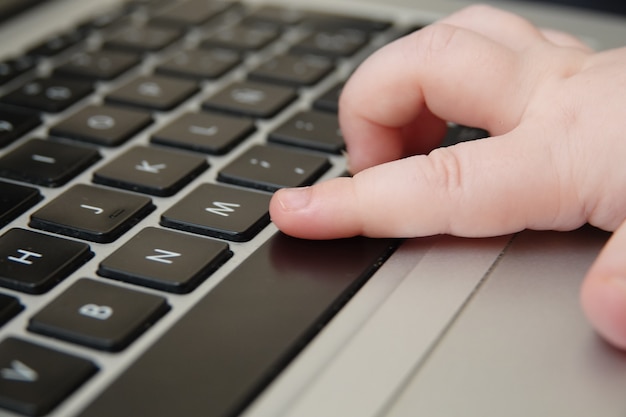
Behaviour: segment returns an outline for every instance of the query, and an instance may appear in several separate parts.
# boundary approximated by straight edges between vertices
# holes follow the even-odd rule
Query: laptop
[[[599,339],[584,318],[577,302],[580,282],[609,235],[588,225],[572,232],[526,232],[481,240],[441,236],[405,240],[357,238],[324,242],[297,240],[281,234],[268,218],[267,205],[272,191],[346,175],[342,140],[336,118],[338,93],[356,66],[377,48],[470,3],[462,0],[334,0],[302,1],[106,0],[1,1],[0,38],[0,416],[404,417],[409,416],[625,416],[626,356]],[[572,32],[599,50],[626,43],[626,17],[606,13],[530,2],[499,2],[494,5],[517,12],[540,25]],[[486,133],[468,126],[451,125],[446,144],[481,138]]]

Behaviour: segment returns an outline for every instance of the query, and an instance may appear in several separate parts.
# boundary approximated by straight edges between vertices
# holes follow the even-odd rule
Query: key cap
[[[24,110],[7,106],[0,106],[0,147],[4,147],[18,138],[41,124],[41,118],[37,113]]]
[[[191,50],[181,52],[163,63],[156,68],[156,73],[172,76],[190,78],[195,80],[214,79],[220,77],[233,68],[241,62],[241,57],[235,52],[223,49],[213,49],[209,50]]]
[[[303,24],[306,26],[319,29],[349,29],[356,30],[368,33],[377,32],[385,30],[391,26],[391,22],[384,20],[357,17],[331,13],[315,12],[306,13]]]
[[[125,7],[118,7],[111,10],[96,14],[96,16],[85,21],[77,25],[77,30],[85,34],[86,36],[98,31],[107,32],[113,29],[118,28],[126,24],[128,24],[131,19],[128,13],[129,10]]]
[[[292,47],[291,51],[295,53],[301,53],[325,56],[333,58],[350,57],[366,45],[369,40],[365,33],[356,30],[340,29],[326,29],[315,32],[298,42]]]
[[[97,150],[79,146],[39,139],[31,139],[0,158],[0,176],[3,177],[51,187],[57,187],[66,183],[85,169],[101,158]]]
[[[210,35],[201,43],[201,47],[206,48],[222,48],[245,52],[259,50],[265,47],[278,38],[279,32],[273,29],[265,27],[252,27],[239,25],[223,28]]]
[[[21,56],[16,58],[6,60],[0,63],[0,85],[5,84],[22,74],[32,69],[36,66],[36,59],[33,57],[25,56]]]
[[[99,264],[98,274],[102,276],[132,283],[174,293],[186,293],[190,292],[206,279],[232,255],[226,243],[204,238],[156,228],[145,228],[124,245],[118,249]]]
[[[40,44],[30,49],[26,54],[26,55],[40,58],[51,57],[60,53],[75,45],[79,42],[84,39],[84,34],[80,31],[76,30],[57,34],[50,37]]]
[[[105,48],[114,49],[141,54],[145,53],[156,52],[170,45],[181,37],[182,33],[176,29],[148,26],[130,26],[112,35],[104,44]]]
[[[220,171],[218,175],[218,180],[224,182],[273,192],[283,187],[293,187],[311,184],[330,168],[330,163],[327,158],[310,153],[273,146],[255,145]]]
[[[165,298],[112,285],[89,279],[80,279],[54,300],[33,316],[29,321],[28,330],[33,332],[106,351],[121,351],[166,313],[170,308]]]
[[[23,307],[20,302],[18,298],[4,294],[0,294],[0,326],[4,325],[23,310]]]
[[[344,87],[344,83],[340,83],[330,88],[314,101],[313,106],[315,109],[330,112],[337,114],[339,109],[339,98]]]
[[[10,183],[2,181],[0,181],[0,227],[3,227],[16,218],[28,209],[36,204],[43,198],[38,189]]]
[[[82,52],[74,54],[69,61],[55,69],[55,74],[61,76],[83,78],[91,81],[104,80],[111,80],[119,76],[139,63],[139,58],[134,54],[119,51],[105,50],[92,52]]]
[[[256,26],[261,25],[274,25],[280,27],[291,27],[301,22],[304,18],[306,13],[301,10],[287,8],[280,6],[269,6],[261,6],[255,10],[243,20],[243,24]]]
[[[450,146],[462,142],[475,140],[485,138],[490,136],[489,132],[483,129],[460,125],[455,124],[449,127],[445,137],[442,142],[441,147]]]
[[[4,287],[27,293],[36,294],[44,293],[66,278],[79,267],[92,258],[93,254],[87,244],[23,229],[11,229],[0,237],[0,285]]]
[[[78,184],[69,189],[52,201],[31,215],[30,226],[39,229],[100,243],[108,243],[115,240],[155,209],[150,198],[134,194],[81,184]]]
[[[314,111],[305,111],[295,115],[269,134],[268,141],[278,143],[285,144],[327,152],[339,154],[345,147],[343,138],[336,115]]]
[[[163,25],[177,27],[181,29],[189,28],[191,26],[196,26],[204,23],[230,8],[232,5],[226,2],[208,2],[205,0],[192,0],[176,4],[172,7],[166,8],[151,19],[149,24]]]
[[[214,184],[203,184],[161,215],[161,225],[177,229],[239,242],[250,240],[270,222],[268,209],[271,196],[267,194]]]
[[[152,143],[188,149],[193,151],[219,155],[227,153],[248,136],[256,129],[252,120],[247,118],[229,116],[206,112],[186,113],[165,127],[153,134],[151,138]]]
[[[271,85],[248,81],[243,82],[236,82],[228,86],[220,91],[203,103],[205,109],[218,111],[259,118],[268,118],[274,116],[292,102],[298,96],[294,89],[287,87]]]
[[[88,82],[64,79],[55,77],[34,80],[15,90],[2,97],[1,101],[6,103],[51,113],[59,112],[64,110],[81,99],[85,97],[93,91],[92,85]]]
[[[106,102],[122,104],[150,109],[163,111],[172,109],[184,101],[199,90],[198,86],[195,82],[167,77],[153,75],[139,77],[125,84],[111,92],[106,98]]]
[[[143,193],[160,196],[170,196],[176,193],[201,173],[209,167],[205,158],[195,155],[145,146],[137,146],[130,149],[106,165],[94,172],[92,182]]]
[[[0,342],[0,407],[28,416],[42,416],[53,410],[60,403],[97,372],[98,368],[91,361],[34,344],[17,338],[10,337]]]
[[[152,116],[148,112],[132,109],[122,108],[106,105],[92,105],[81,110],[51,127],[50,132],[52,136],[64,137],[81,141],[92,143],[103,146],[117,146],[123,143],[152,123]]]
[[[332,61],[326,58],[312,55],[281,55],[266,62],[255,69],[248,75],[251,80],[263,81],[292,86],[309,86],[318,82],[331,72],[334,68]]]
[[[203,298],[153,346],[79,416],[84,417],[130,415],[158,417],[167,416],[237,416],[253,399],[319,331],[371,275],[391,251],[393,241],[360,238],[331,241],[300,240],[277,234],[256,251]],[[189,387],[172,401],[170,387],[182,385]],[[180,355],[180,346],[194,346],[186,355]]]

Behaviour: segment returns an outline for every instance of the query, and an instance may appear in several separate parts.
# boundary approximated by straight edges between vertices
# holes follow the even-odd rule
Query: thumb
[[[583,308],[588,318],[599,334],[612,344],[621,349],[626,349],[626,220],[614,233],[598,257],[588,273],[581,290],[581,299]]]

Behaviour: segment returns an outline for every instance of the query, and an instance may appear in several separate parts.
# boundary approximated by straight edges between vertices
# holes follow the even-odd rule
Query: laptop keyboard
[[[73,407],[83,416],[138,415],[163,416],[181,415],[232,416],[242,411],[325,325],[391,253],[398,242],[359,238],[328,242],[299,241],[276,232],[269,219],[268,204],[272,192],[282,187],[307,185],[324,178],[343,174],[343,142],[336,116],[342,84],[359,62],[375,49],[411,29],[394,27],[390,21],[231,2],[197,0],[131,1],[32,47],[23,55],[0,61],[0,273],[0,408],[25,415],[53,414],[81,390],[90,392],[90,405]]]

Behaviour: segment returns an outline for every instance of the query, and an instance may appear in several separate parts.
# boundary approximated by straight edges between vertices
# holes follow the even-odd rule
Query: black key
[[[57,124],[50,129],[50,134],[54,136],[65,137],[104,146],[118,146],[152,123],[152,118],[149,113],[137,110],[103,105],[93,105],[83,109]]]
[[[55,70],[55,74],[65,76],[83,78],[93,81],[100,80],[110,80],[117,77],[139,63],[139,58],[134,54],[119,51],[105,50],[92,52],[81,52],[73,55],[68,62],[60,66]]]
[[[455,124],[449,127],[445,137],[442,142],[441,146],[450,146],[462,142],[471,141],[488,137],[490,136],[489,132],[483,129],[460,125]]]
[[[327,152],[334,153],[340,153],[345,147],[344,141],[340,129],[338,120],[336,115],[314,111],[305,111],[295,115],[271,133],[267,139],[271,142],[285,144]]]
[[[2,181],[0,181],[0,227],[3,227],[40,201],[42,197],[38,189],[10,183]]]
[[[0,85],[7,83],[22,74],[26,72],[35,67],[37,62],[35,58],[27,56],[23,56],[21,57],[7,60],[3,62],[0,62]]]
[[[332,241],[314,241],[293,239],[279,233],[261,247],[201,300],[79,416],[86,417],[128,415],[159,417],[166,416],[237,416],[254,398],[300,351],[366,281],[390,252],[393,241],[360,238]],[[176,402],[171,400],[171,387],[184,385],[188,388],[178,394]],[[180,346],[194,346],[184,354],[180,354]]]
[[[156,228],[145,228],[124,245],[115,251],[100,264],[98,274],[102,276],[175,293],[187,293],[191,291],[207,278],[232,255],[226,243],[205,238]]]
[[[123,85],[112,92],[106,98],[106,102],[123,104],[155,110],[170,110],[184,101],[199,90],[198,85],[194,82],[167,77],[152,75],[154,76],[143,76],[135,79],[130,82]]]
[[[280,32],[271,28],[263,27],[254,27],[239,25],[223,28],[207,37],[200,45],[205,48],[222,48],[240,51],[255,51],[265,47],[278,38]]]
[[[0,106],[0,147],[6,146],[24,134],[33,129],[41,124],[41,118],[37,113],[6,106]]]
[[[252,71],[249,75],[249,79],[293,86],[308,86],[317,83],[334,69],[334,65],[332,61],[324,57],[309,55],[281,55],[266,62]]]
[[[320,29],[351,29],[369,33],[373,32],[377,32],[385,30],[391,26],[391,22],[383,20],[379,20],[368,18],[363,18],[338,14],[326,13],[318,13],[312,12],[305,14],[304,25]]]
[[[325,92],[318,98],[314,101],[313,106],[315,109],[330,112],[337,114],[339,109],[339,99],[341,94],[344,87],[344,83],[339,83],[331,88]]]
[[[106,351],[120,351],[126,347],[169,310],[169,306],[164,298],[88,279],[81,279],[76,282],[63,293],[31,318],[28,327],[30,331]]]
[[[311,34],[294,45],[292,51],[296,53],[302,53],[325,56],[334,58],[349,57],[353,55],[368,43],[369,39],[365,33],[356,30],[338,29],[330,29],[326,30],[321,30]]]
[[[176,29],[148,26],[132,26],[116,33],[107,40],[104,44],[106,48],[115,49],[136,53],[143,53],[156,52],[170,45],[181,37],[182,33]]]
[[[286,8],[284,7],[267,5],[269,6],[262,6],[255,10],[243,20],[244,24],[257,25],[273,25],[279,27],[290,27],[296,25],[302,21],[305,16],[305,12],[297,9]]]
[[[203,184],[161,215],[161,225],[168,227],[234,241],[246,241],[251,239],[267,225],[270,221],[268,209],[271,196],[269,194],[212,184]]]
[[[32,139],[6,154],[0,158],[0,176],[21,181],[52,187],[57,187],[66,183],[98,160],[100,156],[97,150],[80,146],[39,139]]]
[[[64,110],[81,99],[85,97],[93,91],[92,85],[88,82],[64,79],[56,77],[50,77],[31,81],[19,88],[5,95],[1,100],[6,103],[25,107],[52,113],[59,112]]]
[[[301,151],[272,146],[256,145],[248,150],[220,171],[218,175],[218,180],[223,182],[250,187],[273,192],[283,187],[293,187],[311,184],[330,168],[330,163],[327,158],[310,153],[306,153]]]
[[[31,217],[30,226],[36,228],[100,243],[108,243],[115,240],[148,214],[155,209],[150,198],[119,191],[79,184],[74,186],[34,213]]]
[[[98,371],[97,366],[90,361],[15,338],[11,337],[0,342],[0,407],[28,416],[41,416],[47,414]]]
[[[0,294],[0,326],[4,325],[23,310],[23,307],[20,302],[18,298],[4,294]]]
[[[0,238],[0,286],[32,294],[39,294],[47,291],[59,282],[67,277],[79,267],[89,260],[93,255],[88,245],[84,243],[22,229],[11,229]]]
[[[151,142],[211,154],[224,154],[232,149],[255,130],[255,126],[252,120],[245,118],[235,117],[205,112],[198,113],[186,113],[168,125],[152,135]]]
[[[41,57],[39,58],[51,57],[60,53],[75,45],[79,42],[84,39],[84,34],[80,31],[69,31],[71,32],[62,33],[49,37],[42,43],[30,49],[26,54],[28,56]]]
[[[223,75],[241,62],[241,57],[237,53],[223,49],[212,49],[210,50],[197,50],[183,51],[168,60],[156,68],[156,73],[167,75],[193,79],[197,80],[214,79]]]
[[[153,147],[137,146],[130,149],[106,165],[94,172],[93,182],[159,196],[170,196],[176,193],[202,172],[208,168],[208,164],[205,158],[196,155],[166,150]]]
[[[120,7],[106,12],[97,14],[95,17],[79,25],[78,30],[86,35],[96,31],[108,30],[119,27],[123,24],[127,23],[130,19],[128,12],[125,7]]]
[[[185,2],[176,4],[172,7],[166,8],[155,16],[150,21],[151,24],[165,25],[177,27],[182,29],[202,24],[215,17],[229,8],[231,4],[224,2],[218,2],[202,0],[190,0]]]
[[[207,109],[226,112],[253,117],[264,118],[268,118],[274,116],[298,97],[296,91],[292,88],[247,81],[245,82],[236,82],[232,84],[220,91],[203,103],[203,107]]]

